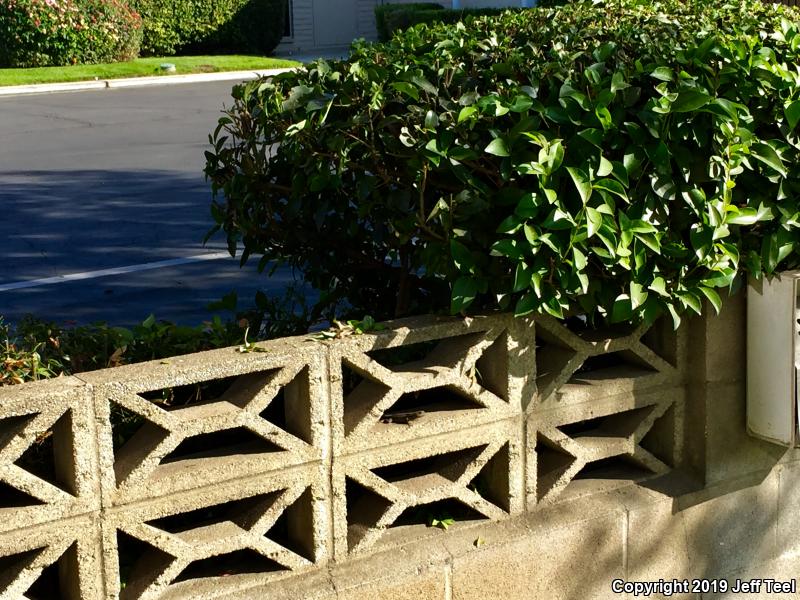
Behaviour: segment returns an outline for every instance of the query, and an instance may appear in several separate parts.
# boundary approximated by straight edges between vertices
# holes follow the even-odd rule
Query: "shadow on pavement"
[[[26,171],[0,172],[0,203],[4,212],[0,232],[3,239],[0,284],[134,265],[225,250],[224,239],[220,236],[203,246],[202,239],[213,223],[210,213],[211,191],[201,174],[189,176],[184,172],[151,170],[131,171],[103,170],[57,171]],[[259,288],[271,295],[280,295],[295,278],[289,270],[278,271],[271,279],[257,273],[254,262],[240,270],[237,259],[221,259],[200,263],[19,290],[0,292],[0,314],[12,319],[30,313],[58,320],[94,321],[100,319],[121,325],[139,321],[153,311],[158,317],[190,323],[209,317],[205,305],[236,289],[240,298],[250,300]]]

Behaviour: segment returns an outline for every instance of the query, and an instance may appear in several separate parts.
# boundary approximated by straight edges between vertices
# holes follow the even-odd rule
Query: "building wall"
[[[285,38],[279,45],[276,50],[277,53],[287,53],[306,49],[310,49],[314,47],[314,21],[313,0],[292,0],[293,24],[293,34],[291,38]]]
[[[292,0],[294,15],[294,36],[286,39],[277,48],[278,53],[305,52],[325,48],[315,37],[315,21],[314,0]],[[357,21],[356,36],[369,40],[375,40],[377,36],[374,17],[374,9],[382,0],[352,0],[356,2],[355,12]],[[461,8],[494,7],[507,7],[520,6],[520,0],[461,0]],[[451,8],[453,4],[452,0],[443,0],[439,2],[444,8]],[[391,0],[386,3],[412,3],[419,0]]]
[[[692,579],[790,579],[800,574],[800,453],[753,439],[745,431],[745,298],[727,298],[721,315],[695,318],[675,333],[669,323],[623,330],[573,331],[551,318],[515,319],[507,314],[465,319],[423,317],[388,323],[385,330],[323,341],[309,335],[260,343],[261,352],[243,353],[231,348],[0,389],[0,598],[59,597],[69,600],[227,599],[558,600],[625,598],[612,590],[612,581],[689,580],[690,591],[676,598],[800,598],[799,593],[734,595],[721,582],[691,591]],[[170,387],[224,381],[228,389],[203,402],[171,407],[148,401]],[[32,469],[25,460],[32,446],[52,439],[52,466]],[[185,443],[200,436],[207,441],[190,451]],[[127,415],[124,428],[110,415]]]

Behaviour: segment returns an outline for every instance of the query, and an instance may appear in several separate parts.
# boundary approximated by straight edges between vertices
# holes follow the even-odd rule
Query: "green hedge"
[[[360,308],[380,318],[391,312],[514,310],[518,314],[547,313],[560,317],[576,312],[613,322],[647,320],[669,313],[677,323],[685,310],[700,312],[705,300],[718,307],[721,289],[734,285],[746,272],[757,276],[800,265],[800,72],[800,14],[794,9],[747,0],[725,4],[616,0],[506,13],[453,25],[416,26],[382,45],[357,45],[348,61],[318,62],[307,69],[237,87],[234,103],[214,134],[205,170],[216,196],[212,211],[232,250],[243,247],[244,256],[281,261],[301,269],[310,283],[324,292],[322,302]]]
[[[142,16],[144,32],[142,55],[169,55],[181,52],[215,53],[220,52],[240,52],[268,54],[276,47],[283,35],[285,19],[285,0],[131,0],[132,4]]]
[[[376,8],[376,19],[379,41],[384,42],[388,41],[395,32],[405,30],[416,25],[440,23],[454,24],[469,17],[490,16],[498,15],[508,10],[520,10],[505,8],[482,8],[453,10],[445,9],[440,5],[431,3],[384,5]]]
[[[411,27],[424,23],[430,24],[437,23],[455,24],[469,17],[490,16],[498,15],[508,10],[518,10],[520,9],[497,8],[476,8],[474,9],[450,10],[416,10],[391,12],[386,17],[386,26],[389,38],[397,31],[403,31]]]
[[[376,6],[375,11],[376,26],[378,34],[378,39],[383,42],[391,38],[393,30],[387,22],[387,17],[392,13],[398,12],[425,11],[440,11],[445,10],[443,6],[434,2],[424,2],[420,3],[398,4],[384,4]]]
[[[116,0],[0,0],[0,67],[32,67],[111,62],[134,59],[138,54],[141,37],[141,18],[123,2]]]

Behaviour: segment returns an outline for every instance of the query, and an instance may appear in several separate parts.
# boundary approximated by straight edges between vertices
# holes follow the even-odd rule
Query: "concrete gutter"
[[[234,71],[180,75],[171,75],[74,82],[9,86],[0,87],[0,96],[64,92],[161,85],[223,81],[241,81],[266,76],[272,76],[295,69],[293,68],[279,68],[273,69],[246,71]]]

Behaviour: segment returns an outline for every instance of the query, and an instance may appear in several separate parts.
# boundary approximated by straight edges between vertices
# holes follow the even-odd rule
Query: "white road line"
[[[230,257],[229,252],[217,252],[147,263],[69,274],[4,284],[0,284],[0,292],[22,289],[97,278],[176,266],[198,262],[221,259]]]

